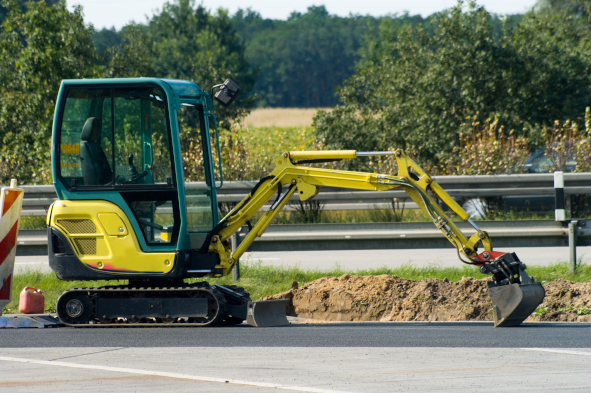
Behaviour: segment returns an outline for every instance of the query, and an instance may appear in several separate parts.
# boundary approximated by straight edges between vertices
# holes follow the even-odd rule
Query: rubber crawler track
[[[221,323],[226,316],[226,309],[227,303],[223,294],[214,286],[207,286],[196,284],[171,287],[132,287],[124,286],[93,288],[77,288],[66,291],[59,298],[56,306],[58,317],[64,325],[74,327],[163,327],[180,326],[188,327],[192,326],[197,327],[213,326]],[[156,297],[167,292],[172,292],[185,293],[185,295],[192,294],[196,292],[204,292],[215,299],[218,307],[215,316],[206,322],[189,322],[183,318],[178,318],[173,322],[140,322],[135,323],[129,321],[130,318],[121,319],[123,318],[114,319],[119,322],[101,323],[96,314],[96,305],[93,300],[102,295],[122,295],[120,300],[133,299],[140,295]],[[65,316],[64,317],[66,301],[72,298],[72,295],[79,295],[84,293],[84,297],[77,296],[76,298],[86,300],[87,304],[92,304],[92,313],[88,318],[88,323],[72,323],[67,320],[71,319]]]

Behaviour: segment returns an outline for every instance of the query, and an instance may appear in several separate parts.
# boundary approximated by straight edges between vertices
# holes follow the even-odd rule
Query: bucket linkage
[[[508,327],[520,325],[537,307],[543,300],[545,295],[545,291],[542,285],[538,283],[525,272],[526,265],[519,260],[515,253],[506,253],[492,261],[481,266],[480,271],[484,274],[492,274],[494,282],[488,282],[488,293],[491,298],[493,307],[494,323],[494,327]]]

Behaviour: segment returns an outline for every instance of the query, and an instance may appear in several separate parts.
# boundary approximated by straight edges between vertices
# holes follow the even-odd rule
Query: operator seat
[[[91,117],[86,120],[82,130],[80,145],[80,160],[84,185],[104,185],[112,182],[112,172],[108,159],[101,146],[101,120],[95,117]]]

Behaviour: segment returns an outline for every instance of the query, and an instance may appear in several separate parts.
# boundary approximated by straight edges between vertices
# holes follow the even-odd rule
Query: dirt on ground
[[[290,291],[274,295],[264,299],[289,299],[288,315],[297,317],[328,321],[486,321],[493,319],[490,298],[487,292],[487,282],[492,279],[478,279],[463,277],[460,281],[452,282],[446,279],[426,279],[415,281],[389,275],[371,276],[358,276],[346,274],[340,277],[327,277],[316,280],[298,288],[295,282]],[[543,304],[527,321],[568,321],[591,322],[591,283],[577,283],[564,280],[557,280],[544,284],[546,295]]]

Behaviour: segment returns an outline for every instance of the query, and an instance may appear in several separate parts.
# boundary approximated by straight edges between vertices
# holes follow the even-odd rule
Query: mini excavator
[[[275,216],[295,194],[303,201],[313,198],[323,186],[378,191],[402,188],[432,221],[455,248],[461,261],[479,267],[481,272],[493,276],[489,289],[496,326],[519,326],[546,296],[543,287],[525,273],[526,266],[512,253],[493,251],[491,239],[439,185],[401,150],[382,152],[332,151],[304,151],[284,152],[276,158],[273,172],[261,179],[245,198],[220,220],[216,191],[223,183],[219,143],[210,134],[210,126],[217,130],[213,99],[229,106],[241,89],[232,79],[205,91],[191,81],[151,78],[63,80],[59,92],[54,119],[52,142],[52,175],[58,199],[47,212],[49,265],[60,280],[124,280],[125,285],[71,289],[62,294],[56,305],[58,317],[67,326],[194,326],[235,325],[245,321],[254,326],[275,326],[287,324],[285,300],[253,301],[245,290],[236,286],[214,285],[194,279],[227,276],[251,243],[264,233]],[[344,171],[305,166],[310,164],[389,154],[398,162],[397,175]],[[275,196],[274,201],[233,252],[229,239]],[[462,220],[471,224],[476,233],[467,238],[450,219],[436,200],[445,205]],[[185,184],[185,173],[192,173],[202,181]],[[214,162],[212,150],[218,148],[218,163]],[[219,165],[219,180],[214,169]]]

